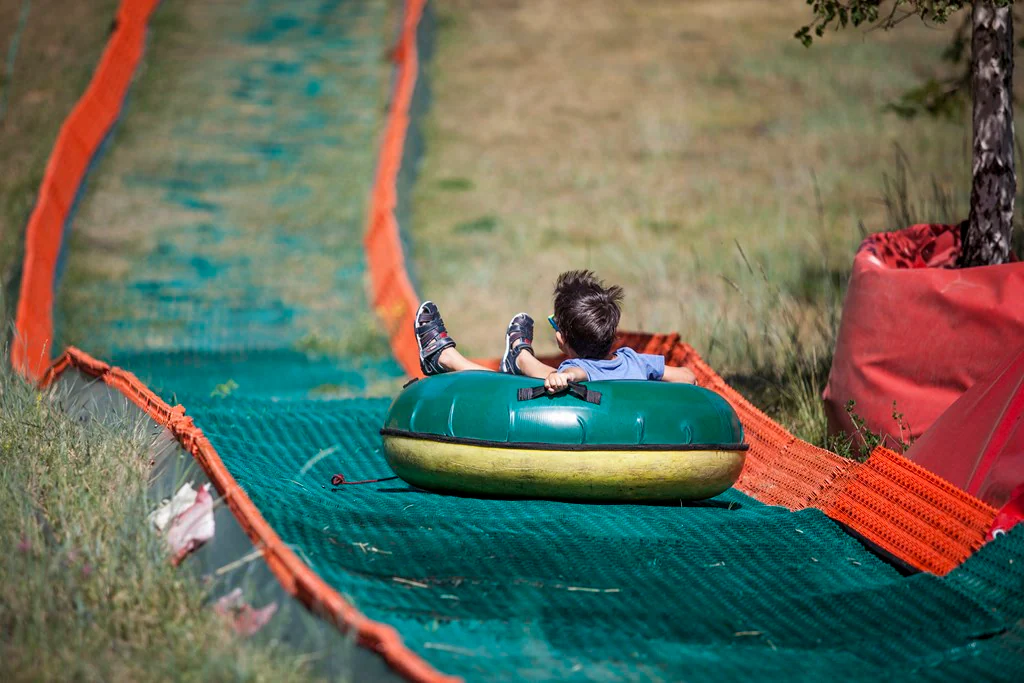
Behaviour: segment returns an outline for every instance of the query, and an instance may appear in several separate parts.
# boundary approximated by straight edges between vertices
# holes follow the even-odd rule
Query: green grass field
[[[439,3],[439,47],[430,71],[433,89],[427,154],[416,195],[414,231],[418,269],[425,294],[448,304],[452,325],[471,354],[494,353],[508,317],[520,309],[546,315],[554,275],[564,268],[586,266],[627,287],[626,327],[679,331],[706,351],[730,321],[747,327],[753,321],[727,281],[743,279],[748,260],[787,292],[813,298],[821,274],[846,268],[864,230],[893,230],[881,200],[884,173],[893,171],[894,145],[899,143],[916,170],[948,189],[965,189],[968,169],[963,151],[970,132],[964,124],[929,120],[905,122],[882,109],[937,63],[947,32],[907,23],[899,31],[829,35],[808,51],[790,36],[806,15],[803,3],[717,2],[563,2],[475,3],[452,0]],[[487,291],[489,306],[473,305],[480,291]],[[505,287],[512,280],[536,285]]]

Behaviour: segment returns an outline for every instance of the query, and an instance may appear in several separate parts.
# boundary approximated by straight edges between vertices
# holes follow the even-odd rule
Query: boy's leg
[[[538,360],[535,356],[532,346],[534,327],[534,320],[527,313],[520,313],[513,317],[508,326],[506,334],[506,349],[501,362],[501,371],[510,374],[524,375],[533,378],[546,378],[554,369]]]
[[[485,367],[465,358],[454,346],[443,349],[438,359],[441,365],[449,371],[481,370],[493,372],[490,368]],[[539,360],[528,351],[519,354],[516,363],[523,375],[533,378],[545,378],[556,369],[547,365]]]
[[[494,371],[467,359],[453,346],[442,349],[438,359],[440,363],[446,370],[451,371],[482,370],[492,372]]]
[[[490,370],[467,359],[456,349],[455,342],[448,333],[436,305],[427,300],[419,308],[415,319],[414,328],[419,349],[421,369],[426,376],[454,371],[477,370]]]
[[[430,301],[425,301],[420,306],[414,319],[414,328],[419,354],[420,366],[424,375],[429,376],[446,372],[448,368],[440,363],[440,358],[446,351],[454,349],[455,342],[448,333],[436,305]]]
[[[419,308],[415,321],[415,332],[420,353],[421,368],[426,376],[445,372],[475,370],[492,371],[487,368],[465,358],[456,348],[454,340],[449,336],[436,306],[427,300]],[[556,369],[541,362],[533,355],[532,342],[533,319],[525,314],[517,314],[510,323],[507,333],[506,353],[502,362],[504,371],[540,379],[545,378]],[[514,362],[515,370],[510,367]]]
[[[535,357],[531,351],[519,353],[515,363],[523,375],[533,378],[540,379],[544,379],[551,373],[556,371],[556,369],[544,363]]]

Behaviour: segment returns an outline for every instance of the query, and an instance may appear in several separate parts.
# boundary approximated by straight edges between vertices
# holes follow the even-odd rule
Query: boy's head
[[[554,292],[554,316],[558,329],[557,335],[560,346],[566,346],[580,358],[589,359],[605,359],[611,352],[620,318],[620,306],[623,296],[623,288],[616,286],[605,287],[592,271],[586,270],[575,270],[562,273],[557,279]]]

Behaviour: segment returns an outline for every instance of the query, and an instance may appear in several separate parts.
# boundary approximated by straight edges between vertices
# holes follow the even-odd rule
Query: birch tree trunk
[[[991,0],[975,0],[972,9],[973,172],[969,224],[964,236],[960,266],[965,267],[1005,263],[1008,259],[1014,209],[1016,182],[1013,148],[1014,130],[1012,107],[1013,41],[1012,5],[996,8]]]

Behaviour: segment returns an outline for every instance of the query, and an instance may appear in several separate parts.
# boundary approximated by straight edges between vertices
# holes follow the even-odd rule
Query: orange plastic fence
[[[460,679],[443,675],[405,646],[396,630],[390,626],[368,619],[325,582],[286,545],[262,516],[258,509],[226,468],[213,446],[180,405],[172,407],[151,391],[131,373],[108,365],[75,348],[70,348],[42,375],[41,384],[47,387],[69,368],[74,368],[101,381],[123,394],[157,423],[169,430],[182,446],[194,456],[256,547],[261,549],[264,560],[288,593],[295,597],[315,613],[325,617],[346,632],[351,630],[361,646],[379,653],[396,672],[413,681],[456,681]]]
[[[62,126],[53,149],[26,229],[24,261],[11,355],[13,366],[34,379],[39,379],[50,363],[53,334],[52,316],[55,274],[65,225],[77,194],[93,157],[118,117],[137,65],[143,53],[148,21],[159,0],[122,0],[116,15],[114,28],[91,81]]]
[[[995,515],[995,509],[894,452],[877,447],[864,464],[850,460],[796,438],[755,407],[712,370],[689,345],[680,342],[677,335],[624,334],[623,342],[637,349],[665,355],[669,363],[691,367],[702,385],[719,392],[734,406],[743,424],[750,447],[746,465],[736,488],[765,503],[796,509],[815,507],[916,568],[943,575],[952,570],[981,546]]]
[[[418,353],[415,341],[410,334],[418,302],[406,268],[398,224],[394,213],[397,201],[396,183],[401,164],[409,123],[409,113],[418,71],[418,55],[416,32],[426,0],[408,0],[401,35],[393,54],[397,67],[396,81],[378,157],[378,166],[372,194],[364,240],[370,279],[372,306],[386,328],[392,350],[405,371],[411,375],[419,374]]]

